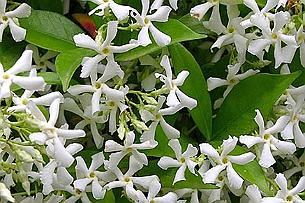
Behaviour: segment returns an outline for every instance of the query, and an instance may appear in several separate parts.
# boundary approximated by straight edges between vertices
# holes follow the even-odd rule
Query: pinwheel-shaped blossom
[[[81,78],[86,78],[92,73],[96,72],[99,62],[106,58],[108,62],[105,68],[106,68],[105,72],[117,72],[117,76],[123,77],[124,74],[117,63],[114,60],[114,53],[122,53],[127,51],[138,46],[137,42],[133,41],[129,44],[127,44],[120,46],[115,46],[111,44],[117,34],[117,30],[118,22],[116,21],[109,21],[107,28],[107,35],[105,39],[102,38],[101,34],[97,35],[96,39],[94,41],[90,36],[83,34],[79,34],[74,36],[73,38],[77,46],[94,50],[99,54],[93,57],[85,57],[82,62]]]
[[[2,42],[2,39],[3,33],[6,27],[9,26],[13,39],[17,42],[19,42],[25,39],[26,34],[26,30],[25,29],[20,27],[19,25],[18,18],[25,18],[30,16],[31,12],[31,7],[23,2],[19,7],[18,6],[15,10],[7,12],[5,11],[6,9],[7,0],[1,0],[0,3],[0,42]]]
[[[141,29],[138,36],[138,41],[140,45],[145,46],[146,46],[152,43],[151,38],[150,40],[149,32],[151,33],[156,43],[160,46],[165,46],[171,43],[171,37],[165,34],[160,31],[154,26],[152,22],[167,22],[168,20],[169,15],[171,11],[171,8],[167,6],[162,6],[157,9],[153,14],[149,15],[148,14],[150,4],[150,0],[141,0],[142,4],[142,11],[140,15],[137,10],[133,10],[132,13],[133,17],[137,20],[137,22],[141,28]]]
[[[172,111],[163,110],[161,109],[166,99],[167,98],[163,96],[159,96],[158,104],[155,108],[153,112],[144,109],[140,111],[141,116],[142,120],[146,122],[151,121],[153,121],[152,122],[148,128],[150,129],[148,131],[144,131],[140,139],[141,141],[154,140],[156,129],[159,122],[165,134],[168,138],[169,139],[175,139],[179,138],[180,134],[180,132],[176,129],[168,124],[162,116],[174,114],[176,109],[172,108]]]
[[[279,187],[280,189],[277,193],[275,197],[267,197],[263,198],[261,202],[264,203],[284,203],[289,202],[294,203],[298,203],[305,202],[297,194],[305,190],[305,177],[301,177],[299,181],[295,187],[290,190],[288,188],[288,184],[286,179],[282,173],[276,175],[275,181]]]
[[[282,28],[288,23],[290,22],[290,14],[287,12],[279,12],[274,15],[274,25],[272,29],[270,28],[271,24],[269,20],[262,14],[256,14],[250,17],[250,21],[257,27],[262,30],[262,37],[258,39],[251,41],[249,45],[248,50],[251,54],[255,55],[262,60],[264,55],[264,50],[268,50],[270,45],[275,45],[274,52],[275,64],[275,68],[277,68],[283,63],[291,63],[297,48],[297,43],[294,36],[285,34],[282,32]],[[282,47],[282,43],[286,43],[286,46]]]
[[[131,157],[129,163],[129,168],[128,170],[124,175],[118,167],[108,161],[105,161],[105,168],[110,171],[116,176],[117,180],[110,182],[103,187],[108,190],[115,188],[124,188],[128,197],[132,199],[133,201],[137,202],[139,199],[138,195],[139,192],[133,187],[138,186],[139,186],[143,189],[147,190],[148,192],[152,189],[150,188],[155,188],[159,181],[158,177],[154,175],[150,176],[134,177],[136,176],[132,176],[141,169],[142,169],[143,165],[143,164],[139,162],[132,156]]]
[[[86,186],[87,188],[90,183],[91,185],[91,190],[94,198],[96,199],[100,199],[104,198],[105,194],[105,190],[103,189],[103,185],[106,183],[102,181],[107,174],[109,176],[108,172],[102,172],[98,171],[98,168],[100,168],[104,162],[104,156],[102,152],[101,152],[92,156],[92,161],[90,167],[88,168],[83,158],[81,157],[76,157],[77,164],[75,168],[76,168],[77,181],[76,179],[74,182],[74,187],[82,191],[86,191]]]
[[[132,131],[127,133],[124,141],[124,145],[122,145],[112,140],[107,140],[105,144],[105,152],[111,152],[110,159],[109,158],[110,164],[117,165],[122,159],[124,157],[128,154],[131,153],[131,155],[130,160],[132,157],[140,163],[146,165],[148,164],[148,160],[145,154],[141,153],[137,150],[143,150],[152,149],[156,147],[158,143],[157,142],[153,140],[149,140],[139,144],[134,144],[135,139],[135,135]]]
[[[76,102],[71,98],[65,98],[62,108],[66,111],[68,111],[73,113],[81,117],[82,119],[80,122],[75,125],[75,129],[84,129],[89,124],[90,128],[93,138],[95,144],[97,148],[101,147],[103,143],[103,138],[98,131],[97,124],[101,124],[107,122],[108,119],[107,116],[95,114],[92,114],[92,105],[91,103],[92,99],[92,95],[85,93],[85,94],[78,96],[80,102],[82,107],[82,109],[78,106]]]
[[[111,99],[116,101],[120,101],[124,100],[125,95],[122,91],[110,88],[105,82],[114,76],[117,73],[112,73],[112,75],[107,73],[107,78],[105,74],[97,80],[95,76],[91,78],[91,85],[75,85],[69,88],[68,92],[74,96],[79,95],[85,93],[93,93],[91,103],[92,109],[91,113],[93,114],[100,111],[101,109],[100,105],[102,93],[106,95],[106,98],[111,98]]]
[[[165,170],[172,167],[179,167],[179,168],[176,173],[173,183],[174,184],[179,181],[183,180],[187,180],[185,178],[185,172],[186,168],[188,168],[190,172],[196,175],[195,168],[197,164],[196,162],[192,161],[192,158],[197,155],[198,151],[197,148],[193,147],[192,144],[189,144],[185,152],[183,153],[182,154],[182,149],[178,139],[171,139],[168,144],[172,149],[175,153],[176,159],[171,158],[166,156],[162,157],[161,158],[158,162],[158,166]]]
[[[17,76],[17,74],[25,72],[30,71],[32,67],[32,51],[28,50],[25,50],[22,55],[17,61],[9,70],[5,71],[1,63],[0,64],[0,98],[7,98],[11,96],[11,92],[10,88],[12,84],[16,84],[23,88],[23,89],[32,91],[39,90],[43,90],[45,85],[44,79],[41,77],[31,77]]]
[[[99,16],[103,16],[106,9],[110,8],[113,13],[119,21],[123,20],[128,17],[129,13],[132,8],[131,7],[118,4],[113,0],[88,0],[90,1],[98,5],[98,6],[91,11],[90,10],[89,15],[95,14]],[[97,12],[98,11],[100,12]]]
[[[232,163],[242,165],[246,164],[254,160],[255,156],[254,154],[250,152],[235,156],[228,154],[233,151],[237,144],[238,138],[230,136],[227,140],[224,140],[221,149],[221,153],[219,154],[216,149],[209,144],[205,143],[200,144],[200,149],[201,153],[208,156],[212,163],[213,167],[203,174],[203,181],[206,183],[216,183],[217,178],[221,171],[226,170],[229,183],[230,187],[238,189],[242,186],[243,180],[236,172],[232,167]]]
[[[158,194],[161,189],[161,185],[157,179],[154,179],[147,196],[146,196],[139,190],[137,195],[139,200],[137,201],[140,203],[153,203],[151,202],[160,203],[176,203],[177,201],[177,196],[175,193],[171,192],[170,192],[163,196],[159,197],[157,197]]]
[[[173,79],[173,75],[169,59],[167,55],[162,56],[161,66],[165,69],[165,75],[164,75],[157,73],[155,74],[157,78],[161,78],[159,79],[164,83],[163,87],[168,89],[169,93],[167,97],[166,105],[171,106],[177,106],[181,104],[185,107],[189,108],[190,110],[196,107],[198,102],[194,99],[184,94],[184,93],[177,87],[182,86],[189,74],[189,72],[187,71],[183,71],[179,73],[176,79]]]
[[[273,150],[280,154],[286,155],[287,154],[292,154],[296,151],[296,147],[293,143],[284,141],[282,141],[273,136],[272,134],[279,133],[285,126],[286,120],[287,119],[283,117],[277,120],[277,122],[271,127],[265,130],[265,126],[263,118],[259,110],[256,110],[256,114],[255,121],[259,127],[259,131],[258,136],[251,136],[247,135],[243,136],[240,136],[240,142],[244,144],[249,148],[257,144],[262,144],[261,155],[259,159],[259,164],[264,167],[267,168],[274,164],[276,162],[272,154],[271,150]]]
[[[38,47],[35,46],[31,44],[29,45],[27,45],[26,49],[28,50],[32,50],[33,52],[33,57],[35,64],[36,65],[32,66],[38,70],[43,70],[41,71],[46,72],[48,68],[49,69],[55,72],[55,64],[48,60],[52,59],[58,55],[58,52],[51,51],[49,50],[44,54],[41,56],[39,52]]]
[[[220,106],[223,102],[226,97],[236,84],[237,84],[242,80],[253,75],[254,75],[260,71],[256,70],[252,70],[252,69],[246,71],[246,72],[239,74],[238,73],[242,64],[238,63],[234,65],[228,65],[228,74],[226,78],[227,79],[223,79],[211,77],[207,79],[208,90],[210,91],[216,88],[223,86],[227,86],[227,87],[223,94],[223,98],[221,98],[215,101],[214,108],[219,108]]]
[[[154,1],[151,6],[151,10],[154,10],[160,8],[163,4],[164,0],[154,0]],[[178,3],[178,0],[169,0],[169,3],[171,7],[175,10],[179,9],[178,8],[178,4],[177,6]]]

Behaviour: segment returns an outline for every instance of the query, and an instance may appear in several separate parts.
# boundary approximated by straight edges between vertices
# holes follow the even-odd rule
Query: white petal
[[[294,195],[298,195],[296,194],[303,192],[305,189],[305,178],[304,176],[300,178],[298,183],[294,188],[290,190],[290,194],[294,196]]]
[[[275,138],[272,141],[272,142],[281,153],[286,154],[292,154],[296,151],[296,147],[294,143],[290,142],[282,141]]]
[[[240,154],[242,155],[233,156],[229,156],[230,161],[233,163],[241,165],[244,165],[254,160],[256,156],[253,153],[249,152],[248,153]]]
[[[14,18],[12,17],[20,18],[25,18],[30,16],[31,14],[31,8],[28,4],[24,3],[22,3],[19,7],[12,11],[10,11],[5,14],[8,17]]]
[[[205,2],[207,3],[201,4],[196,6],[190,10],[190,13],[192,17],[197,19],[200,20],[201,20],[208,10],[212,7],[213,7],[213,4],[209,2]]]
[[[243,144],[244,144],[249,148],[250,148],[256,144],[264,142],[262,138],[258,137],[245,135],[246,136],[240,136],[239,141]]]
[[[228,165],[227,170],[227,176],[229,181],[230,187],[233,187],[231,188],[237,189],[241,188],[243,181],[243,180],[236,172],[233,168],[232,165]]]
[[[259,13],[260,11],[258,6],[255,0],[244,0],[244,4],[249,8],[256,13]]]
[[[71,95],[75,96],[86,92],[92,92],[96,91],[94,89],[91,85],[75,85],[71,87],[67,90]]]
[[[257,186],[255,185],[252,185],[248,186],[245,193],[250,199],[251,200],[258,203],[261,200],[262,196]]]
[[[102,152],[100,152],[98,153],[93,155],[92,157],[92,161],[91,165],[89,169],[89,171],[94,171],[96,170],[103,164],[104,160],[104,156]]]
[[[305,146],[305,136],[302,132],[298,124],[296,124],[293,126],[294,132],[293,130],[295,142],[296,146],[300,148],[304,148]]]
[[[294,127],[293,122],[289,122],[281,133],[281,137],[284,139],[293,139],[294,135],[293,137],[294,133],[293,135],[293,129]]]
[[[181,91],[179,90],[181,89],[176,89],[176,95],[177,95],[179,99],[181,104],[186,107],[190,110],[194,109],[197,105],[197,101],[194,99],[188,96]]]
[[[116,36],[117,32],[118,21],[110,21],[108,24],[107,31],[107,35],[105,41],[104,41],[102,46],[105,47],[105,46],[109,46]]]
[[[225,85],[229,85],[229,83],[227,82],[228,81],[223,79],[210,77],[209,79],[208,77],[207,83],[208,87],[208,91],[210,91],[218,87],[225,86]]]
[[[267,144],[267,143],[263,145],[263,149],[261,153],[261,158],[260,156],[259,164],[265,168],[269,168],[271,166],[276,162],[272,155],[271,150],[269,144]]]
[[[149,29],[156,43],[161,47],[165,46],[170,44],[171,41],[171,37],[158,30],[153,24],[150,24]]]
[[[150,39],[149,32],[149,28],[148,26],[144,26],[140,31],[138,37],[138,41],[141,46],[146,46],[152,43],[152,41]]]
[[[13,39],[17,42],[19,42],[25,39],[26,34],[26,30],[17,25],[16,24],[12,19],[9,19],[9,25],[10,29]]]
[[[39,90],[43,90],[45,86],[45,82],[43,78],[41,77],[30,77],[14,76],[13,79],[13,83],[14,83],[27,90],[32,90],[30,91]]]
[[[89,36],[85,34],[81,33],[83,34],[78,34],[73,37],[74,43],[75,41],[76,46],[84,48],[86,48],[94,50],[97,52],[99,52],[99,47],[97,43]]]
[[[220,160],[220,157],[218,153],[214,147],[208,143],[203,143],[199,145],[200,147],[201,154],[202,152],[203,154],[216,159],[219,160]]]
[[[129,11],[132,9],[128,6],[125,6],[118,4],[113,1],[112,0],[109,4],[110,7],[113,13],[117,18],[119,21],[123,20],[128,17],[129,13]]]
[[[182,164],[181,163],[174,159],[170,157],[168,157],[164,156],[166,157],[161,157],[159,161],[158,162],[158,166],[164,170],[168,170],[166,169],[173,167],[178,167]]]
[[[54,141],[54,156],[56,161],[59,167],[60,166],[67,167],[71,166],[71,165],[74,161],[74,159],[72,155],[66,151],[65,147],[63,145],[58,138],[55,138]]]
[[[85,191],[86,186],[92,182],[92,180],[88,178],[85,178],[81,179],[75,180],[73,184],[75,188],[76,188],[82,191]]]
[[[216,166],[210,169],[205,173],[203,175],[203,182],[206,183],[215,183],[218,176],[220,172],[224,170],[226,167],[226,165],[216,165]]]
[[[181,165],[179,169],[177,170],[173,183],[173,185],[177,182],[179,181],[186,180],[185,177],[186,164],[182,164],[184,165]]]
[[[287,185],[287,181],[283,174],[279,173],[281,174],[277,174],[277,177],[276,175],[275,181],[282,191],[286,193],[287,191],[288,193]]]
[[[161,22],[167,22],[169,17],[170,11],[171,13],[171,8],[168,6],[163,6],[159,8],[158,9],[158,10],[151,15],[148,15],[147,18],[152,21]]]
[[[14,75],[22,72],[29,71],[31,70],[32,62],[32,53],[34,53],[30,50],[27,50],[23,52],[21,56],[17,61],[12,68],[7,71],[7,73],[11,74],[15,74]]]
[[[222,157],[223,157],[227,155],[232,151],[233,151],[238,141],[238,138],[237,137],[233,137],[233,139],[230,135],[228,139],[223,141],[222,148],[221,158]]]
[[[31,141],[41,145],[45,144],[46,140],[47,140],[47,136],[43,133],[38,132],[36,133],[31,133],[29,136],[29,137]]]
[[[103,199],[105,195],[106,191],[104,190],[100,184],[97,179],[94,179],[92,183],[92,193],[94,198],[97,199]]]

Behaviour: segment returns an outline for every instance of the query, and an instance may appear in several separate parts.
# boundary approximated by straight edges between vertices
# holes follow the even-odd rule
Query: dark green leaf
[[[205,38],[207,36],[200,34],[196,33],[179,21],[178,20],[170,19],[168,22],[164,23],[155,23],[156,27],[168,35],[172,38],[171,44],[174,44],[180,42],[192,40]],[[126,61],[136,59],[142,56],[152,53],[161,49],[163,47],[159,47],[155,42],[153,44],[149,45],[146,47],[139,47],[129,51],[125,53],[119,54],[117,55],[116,60],[121,61]]]
[[[190,72],[189,76],[184,84],[181,88],[184,92],[184,93],[193,98],[197,100],[198,104],[196,108],[195,108],[190,112],[192,117],[199,129],[205,137],[205,138],[209,140],[212,134],[212,112],[211,103],[205,79],[198,64],[195,59],[189,51],[184,47],[180,44],[176,44],[169,47],[169,49],[176,74],[177,74],[183,70],[186,70]]]
[[[242,81],[234,87],[225,100],[220,109],[213,124],[213,139],[221,140],[226,138],[230,135],[238,136],[249,133],[256,127],[256,123],[254,121],[255,113],[255,109],[259,109],[263,115],[267,115],[272,108],[274,104],[279,97],[300,74],[300,71],[289,75],[257,74]]]
[[[183,189],[183,188],[204,189],[217,189],[217,187],[211,184],[204,184],[200,175],[196,176],[187,170],[186,169],[185,175],[186,181],[180,181],[173,185],[173,181],[177,170],[179,168],[170,168],[166,170],[163,170],[157,166],[157,161],[153,160],[154,161],[150,161],[148,166],[143,168],[139,173],[140,176],[152,175],[156,175],[159,177],[163,188]]]
[[[94,51],[87,49],[79,48],[75,48],[77,49],[68,50],[70,51],[60,53],[57,57],[55,62],[57,73],[58,74],[63,86],[63,91],[66,91],[68,88],[72,77],[77,68],[79,67],[81,63],[83,58],[86,56],[92,56],[96,53]]]
[[[53,72],[42,72],[38,73],[38,75],[39,76],[43,77],[46,83],[50,85],[61,85],[61,82],[59,77],[57,73]]]
[[[0,43],[0,62],[4,67],[6,70],[12,67],[15,63],[20,57],[25,49],[26,44],[24,42],[18,43],[15,42],[12,38],[4,37],[3,38],[3,42]]]
[[[76,48],[73,40],[73,36],[79,33],[83,32],[78,26],[71,21],[65,17],[57,13],[46,11],[32,10],[32,15],[28,18],[20,19],[21,26],[27,30],[26,41],[33,44],[46,49],[60,52],[65,51]]]

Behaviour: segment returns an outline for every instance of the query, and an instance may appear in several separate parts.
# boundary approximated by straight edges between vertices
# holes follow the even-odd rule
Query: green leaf
[[[199,21],[199,20],[194,18],[189,14],[187,14],[178,20],[184,24],[195,32],[197,33],[209,35],[214,35],[214,33],[203,26],[203,20]],[[207,20],[209,19],[204,19]]]
[[[170,36],[171,36],[172,39],[171,44],[174,44],[180,42],[192,40],[205,38],[207,36],[200,34],[196,33],[179,21],[174,19],[170,19],[168,22],[164,23],[155,23],[156,27],[161,31],[165,33]],[[153,44],[149,45],[146,47],[139,47],[122,54],[118,54],[116,58],[117,61],[124,61],[133,60],[145,55],[152,53],[161,49],[163,47],[159,47],[154,41]]]
[[[5,70],[11,68],[20,57],[25,49],[26,44],[24,42],[18,43],[15,42],[12,38],[4,37],[3,38],[3,42],[0,43],[0,62],[4,67]]]
[[[276,101],[289,86],[301,73],[297,72],[289,75],[265,74],[258,74],[242,81],[234,87],[225,100],[220,109],[213,124],[213,139],[221,140],[225,139],[230,135],[238,136],[249,133],[257,126],[254,121],[255,113],[255,109],[259,109],[263,115],[267,116]]]
[[[238,174],[245,180],[246,180],[252,184],[254,184],[263,192],[268,196],[274,196],[275,192],[271,190],[270,184],[266,178],[264,172],[261,167],[256,160],[254,160],[248,164],[242,165],[233,164],[233,167]],[[238,155],[249,152],[247,150],[240,146],[236,146],[235,150],[230,154],[234,155]]]
[[[19,19],[21,26],[27,30],[26,41],[42,48],[46,49],[60,52],[65,51],[76,48],[73,40],[73,36],[83,32],[81,28],[65,17],[57,13],[46,11],[32,10],[32,15],[28,18]]]
[[[82,61],[82,59],[86,56],[92,56],[97,53],[93,51],[92,50],[80,48],[76,48],[65,52],[60,53],[57,57],[55,62],[56,68],[57,73],[62,83],[63,87],[63,91],[66,91],[68,88],[73,75],[76,70],[80,65]]]
[[[38,75],[39,76],[43,77],[46,83],[50,85],[61,85],[61,82],[59,77],[57,73],[53,72],[39,72]]]
[[[162,170],[162,169],[158,167],[157,162],[156,160],[149,161],[149,165],[138,172],[140,176],[157,175],[160,179],[161,184],[163,188],[181,189],[185,188],[202,189],[217,189],[217,187],[211,184],[204,184],[200,175],[196,176],[189,171],[188,168],[185,172],[185,175],[186,181],[180,181],[173,185],[173,181],[177,170],[179,168],[170,168],[166,170]]]
[[[176,44],[169,47],[169,49],[171,56],[176,75],[183,70],[187,70],[190,74],[181,88],[185,94],[197,100],[198,104],[197,107],[190,111],[192,117],[194,121],[203,135],[204,135],[206,139],[210,140],[212,133],[212,111],[210,97],[208,92],[207,87],[206,81],[203,75],[200,67],[193,56],[185,47],[180,44]]]
[[[53,1],[47,0],[38,0],[40,1],[34,0],[27,0],[27,2],[33,9],[40,10],[45,10],[55,12],[62,14],[63,12],[63,0],[51,0]]]

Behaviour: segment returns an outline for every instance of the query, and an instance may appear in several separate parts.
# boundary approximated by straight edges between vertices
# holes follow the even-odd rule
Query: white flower
[[[152,121],[152,122],[148,128],[150,129],[148,131],[144,131],[140,139],[141,141],[154,140],[156,129],[159,122],[165,134],[168,138],[169,139],[175,139],[179,138],[180,134],[180,132],[176,129],[168,124],[162,116],[174,114],[176,109],[172,109],[172,111],[163,110],[161,109],[166,99],[167,98],[163,96],[159,96],[158,104],[155,108],[153,112],[148,111],[144,109],[140,111],[141,117],[144,122]]]
[[[140,15],[137,10],[133,10],[133,14],[132,12],[133,17],[137,20],[137,22],[141,27],[141,31],[139,32],[138,39],[139,44],[143,46],[146,46],[152,43],[151,38],[150,40],[149,32],[151,33],[156,43],[160,46],[165,46],[171,43],[171,37],[165,34],[160,31],[154,26],[152,22],[167,22],[168,20],[169,15],[171,11],[171,8],[167,6],[162,6],[157,9],[153,14],[149,15],[148,14],[150,1],[148,0],[141,0],[142,4],[142,11]]]
[[[154,0],[154,1],[151,6],[151,10],[155,10],[161,7],[164,1],[165,0]],[[178,0],[169,0],[169,3],[171,7],[175,10],[179,9],[178,8],[178,4],[177,6],[178,3]]]
[[[90,129],[93,137],[94,142],[97,148],[101,148],[101,147],[103,143],[104,139],[98,130],[97,124],[101,124],[107,122],[107,117],[103,115],[93,114],[92,113],[92,107],[91,103],[92,99],[92,95],[88,94],[85,93],[85,94],[78,96],[80,103],[81,103],[82,109],[78,106],[76,102],[71,98],[65,98],[62,108],[67,111],[69,111],[81,117],[83,120],[78,123],[75,125],[75,129],[83,129],[88,125],[90,125]]]
[[[102,181],[103,177],[108,173],[106,172],[102,173],[104,172],[97,171],[102,165],[104,161],[104,156],[102,152],[101,152],[92,156],[92,161],[90,166],[89,169],[88,169],[84,160],[82,157],[76,157],[77,164],[75,168],[76,168],[77,181],[76,179],[74,182],[74,187],[82,191],[85,191],[89,184],[91,183],[91,190],[95,199],[103,199],[105,195],[105,190],[103,189],[103,185],[104,183]]]
[[[138,46],[137,42],[133,41],[131,43],[120,46],[115,46],[111,44],[116,36],[117,32],[118,21],[109,21],[107,28],[107,35],[104,40],[102,37],[100,32],[94,41],[90,36],[83,34],[79,34],[74,36],[73,38],[77,46],[94,50],[99,54],[93,57],[85,57],[82,62],[81,78],[85,78],[92,74],[92,73],[97,72],[97,69],[99,62],[106,58],[108,62],[105,69],[104,77],[107,77],[109,73],[112,75],[117,75],[122,78],[124,74],[120,67],[114,60],[114,53],[123,53],[129,50]],[[107,78],[107,80],[109,79],[111,78]]]
[[[255,121],[259,127],[259,131],[258,136],[251,136],[247,135],[243,136],[240,136],[240,142],[244,144],[249,148],[257,144],[261,143],[262,145],[260,158],[259,163],[262,167],[268,168],[276,162],[272,154],[271,149],[278,153],[279,154],[293,154],[296,150],[296,148],[294,144],[290,142],[282,141],[273,136],[272,134],[278,133],[282,131],[284,129],[286,121],[286,118],[282,117],[279,119],[277,121],[273,126],[267,129],[265,129],[264,121],[262,116],[259,110],[256,110],[256,114]]]
[[[208,78],[207,82],[208,88],[209,91],[222,86],[227,86],[227,87],[223,94],[223,98],[221,98],[215,101],[214,108],[219,108],[220,106],[223,102],[226,97],[236,84],[237,84],[242,80],[253,75],[254,75],[260,71],[258,70],[254,70],[250,69],[243,73],[239,74],[238,73],[242,64],[238,63],[234,65],[228,65],[228,74],[226,78],[226,79],[215,78],[213,77]]]
[[[256,55],[259,59],[263,60],[264,50],[268,50],[269,46],[272,44],[275,46],[274,51],[275,64],[275,68],[277,68],[283,63],[291,63],[297,48],[297,44],[294,36],[285,34],[282,32],[282,28],[288,23],[290,22],[290,14],[287,12],[279,12],[274,15],[274,26],[271,30],[270,25],[270,21],[262,14],[256,14],[250,17],[250,21],[256,26],[262,30],[262,37],[258,39],[251,41],[249,45],[248,50],[251,54]],[[282,43],[286,43],[286,47],[282,47]]]
[[[118,20],[123,20],[128,17],[129,13],[129,12],[131,9],[132,8],[128,6],[124,6],[116,3],[115,2],[114,0],[89,0],[92,2],[98,5],[96,8],[89,12],[89,15],[95,14],[99,16],[103,16],[106,9],[107,10],[109,7]],[[95,12],[100,11],[97,13]]]
[[[194,99],[189,97],[182,92],[178,87],[183,85],[189,73],[188,71],[183,71],[178,74],[176,79],[173,79],[173,76],[171,67],[169,59],[167,55],[162,56],[161,65],[165,70],[165,74],[167,75],[163,75],[158,73],[155,74],[157,78],[161,78],[159,79],[164,83],[163,87],[168,89],[169,93],[168,97],[167,95],[167,100],[166,105],[171,106],[177,106],[181,104],[185,107],[189,108],[191,110],[197,106],[197,101]]]
[[[190,172],[196,175],[195,168],[195,166],[198,164],[190,159],[196,156],[198,152],[197,148],[193,147],[192,144],[189,144],[185,152],[183,154],[182,151],[181,146],[178,139],[171,139],[168,144],[172,149],[175,153],[176,159],[174,159],[170,157],[165,156],[160,158],[158,162],[158,166],[164,170],[167,170],[168,168],[175,167],[179,167],[179,168],[176,173],[173,183],[174,184],[179,181],[183,180],[187,180],[185,178],[185,172],[186,168],[188,168]]]
[[[53,51],[48,50],[44,55],[40,56],[39,52],[38,47],[35,46],[31,44],[30,44],[25,48],[28,50],[32,50],[33,52],[33,58],[36,65],[32,66],[35,68],[39,70],[46,72],[48,68],[49,69],[55,72],[55,64],[48,60],[52,59],[58,55],[58,53]]]
[[[141,169],[142,169],[143,165],[143,164],[138,162],[132,155],[129,162],[129,168],[128,170],[124,175],[118,167],[113,165],[112,163],[108,162],[105,161],[105,168],[115,174],[118,180],[117,181],[113,181],[104,186],[107,190],[120,187],[125,189],[127,196],[133,200],[134,201],[138,201],[139,197],[139,192],[133,187],[135,186],[139,186],[149,191],[151,187],[152,188],[155,189],[156,187],[155,186],[159,180],[157,176],[153,175],[154,176],[148,176],[136,177],[132,176]]]
[[[9,70],[5,71],[1,63],[0,64],[0,87],[1,85],[0,94],[0,98],[7,98],[11,96],[11,92],[10,88],[12,84],[16,84],[23,88],[23,89],[28,90],[34,91],[37,90],[43,90],[45,85],[44,79],[41,77],[31,77],[17,76],[17,74],[22,73],[28,71],[30,71],[32,66],[32,51],[28,50],[25,50],[22,55],[17,61]]]
[[[0,183],[0,199],[6,201],[15,202],[15,200],[12,196],[10,191],[9,191],[4,183]]]
[[[143,153],[138,152],[138,150],[143,150],[152,149],[156,147],[158,143],[157,142],[153,140],[149,140],[139,144],[134,144],[135,139],[135,135],[132,131],[127,133],[124,142],[124,146],[112,140],[107,140],[105,144],[105,152],[111,152],[110,158],[109,160],[110,164],[117,165],[121,161],[123,157],[130,153],[132,154],[130,158],[131,159],[132,157],[140,163],[146,165],[148,164],[148,160],[145,154]]]
[[[18,7],[15,10],[7,12],[5,11],[6,9],[7,0],[1,0],[0,3],[0,42],[2,42],[2,39],[3,33],[6,27],[9,26],[13,39],[17,42],[19,42],[25,39],[26,34],[26,30],[25,29],[20,27],[19,25],[18,18],[25,18],[30,16],[31,12],[31,7],[25,3],[23,3]]]
[[[106,98],[110,98],[113,100],[120,101],[124,100],[124,92],[114,89],[110,88],[107,84],[104,83],[110,78],[104,77],[102,76],[101,78],[97,79],[93,78],[91,82],[92,85],[75,85],[69,88],[68,92],[74,96],[89,92],[93,93],[92,99],[91,103],[92,109],[91,113],[93,114],[100,111],[101,109],[100,105],[102,93],[106,95]]]
[[[230,136],[228,139],[223,141],[221,148],[222,150],[220,155],[210,144],[204,143],[200,144],[200,152],[208,156],[211,160],[213,167],[203,174],[203,181],[206,183],[216,183],[217,178],[221,171],[226,170],[229,183],[230,187],[237,189],[241,188],[243,180],[236,172],[233,168],[232,163],[242,165],[246,164],[254,160],[255,156],[254,154],[250,152],[235,156],[227,155],[232,151],[233,151],[237,143],[238,138]]]
[[[305,176],[301,177],[298,183],[293,189],[289,190],[287,187],[287,181],[283,174],[277,174],[275,181],[279,187],[280,189],[277,193],[275,197],[266,197],[262,199],[262,203],[272,203],[276,202],[280,203],[291,202],[296,203],[301,202],[305,202],[297,194],[305,190]]]

